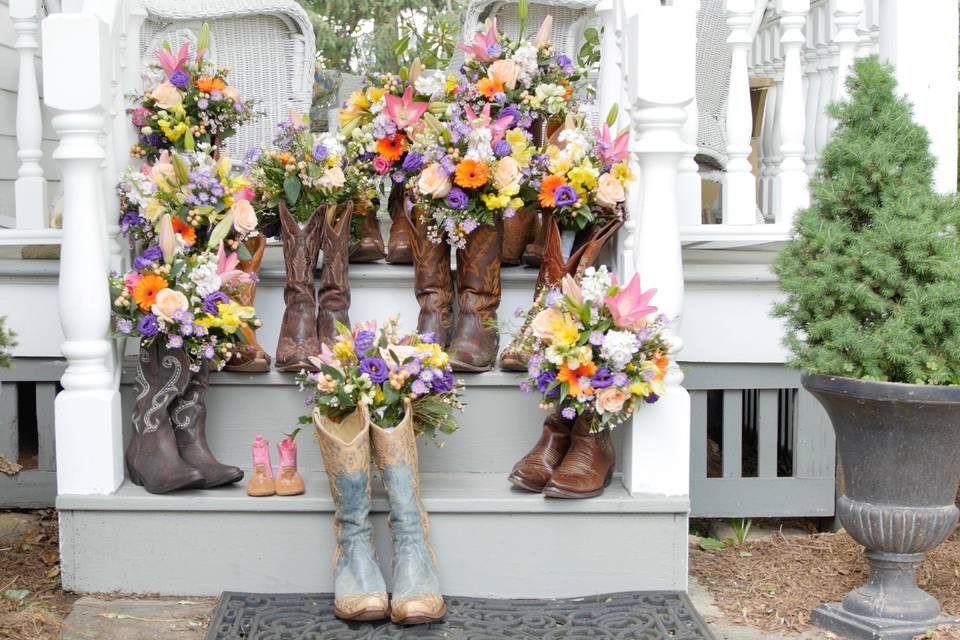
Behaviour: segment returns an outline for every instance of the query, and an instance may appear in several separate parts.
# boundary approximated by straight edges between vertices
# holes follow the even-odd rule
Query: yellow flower
[[[447,79],[445,85],[445,92],[449,94],[451,92],[457,87],[457,81],[453,74],[448,74]]]
[[[580,334],[578,329],[571,315],[567,313],[556,315],[550,322],[549,330],[552,335],[552,343],[557,346],[564,347],[569,347],[575,344],[579,340]]]
[[[385,89],[377,87],[371,87],[367,89],[366,96],[371,104],[377,102],[383,97],[385,93]]]
[[[347,103],[351,111],[362,111],[367,110],[370,106],[370,102],[368,99],[366,94],[362,91],[358,90],[358,91],[353,92],[347,102]]]
[[[228,156],[224,154],[220,158],[217,163],[216,168],[217,175],[222,179],[228,178],[230,171],[232,167],[232,163]]]
[[[181,138],[186,132],[188,128],[186,124],[182,122],[173,127],[170,127],[169,122],[165,120],[158,123],[165,136],[171,141],[175,142]]]
[[[507,131],[504,137],[507,142],[510,143],[513,148],[524,147],[528,146],[528,140],[524,131],[519,128],[514,128]]]
[[[144,215],[148,220],[152,222],[157,220],[162,214],[166,212],[166,207],[154,198],[147,199]]]
[[[634,179],[634,176],[630,170],[626,161],[614,164],[611,169],[610,174],[615,178],[622,182],[626,182]]]
[[[570,170],[568,174],[568,179],[574,188],[582,187],[587,190],[595,188],[597,184],[597,180],[599,176],[599,172],[587,159],[581,165]]]
[[[572,169],[572,165],[570,161],[567,157],[558,154],[555,157],[551,158],[549,169],[552,174],[564,176]]]
[[[353,347],[351,342],[347,341],[339,341],[334,344],[332,351],[335,357],[341,361],[350,361],[356,358]]]
[[[481,194],[481,198],[488,209],[493,210],[505,208],[511,201],[511,195],[514,194],[506,195]]]
[[[521,167],[528,167],[532,161],[535,150],[533,147],[528,146],[526,147],[513,149],[511,156]]]
[[[378,403],[383,402],[385,396],[384,395],[382,388],[378,385],[375,390],[374,397],[374,401]]]
[[[632,384],[628,387],[628,391],[633,395],[639,397],[645,397],[649,395],[651,390],[649,383],[643,381],[639,381]]]
[[[436,344],[424,344],[419,346],[421,351],[430,354],[426,359],[427,363],[432,366],[441,369],[447,366],[449,359],[448,355]]]
[[[510,202],[510,206],[515,210],[518,210],[524,207],[524,203],[523,199],[519,198],[513,198]]]

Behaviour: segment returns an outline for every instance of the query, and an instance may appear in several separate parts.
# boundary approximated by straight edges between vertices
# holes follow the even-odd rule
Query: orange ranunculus
[[[276,155],[276,159],[284,165],[296,163],[296,160],[294,156],[288,152],[282,152]]]
[[[196,231],[194,227],[184,222],[178,217],[172,217],[172,223],[173,229],[175,233],[180,235],[185,243],[192,245],[196,243]]]
[[[590,386],[581,387],[579,381],[581,377],[587,377],[591,376],[595,373],[597,368],[595,363],[591,362],[586,364],[581,364],[577,369],[570,369],[566,363],[562,364],[557,375],[557,380],[568,385],[568,394],[575,398],[585,394],[589,394],[592,390]]]
[[[142,310],[149,311],[155,302],[157,294],[162,290],[168,287],[168,283],[163,277],[153,274],[147,274],[137,282],[133,292],[133,299]]]
[[[223,91],[227,85],[223,81],[218,78],[203,77],[195,81],[195,85],[200,92],[207,93],[211,93],[215,91]]]
[[[407,147],[407,138],[401,133],[394,135],[396,136],[383,138],[377,141],[376,146],[377,152],[387,160],[391,162],[396,162],[401,158]]]
[[[549,175],[541,181],[541,189],[538,198],[542,207],[556,207],[556,202],[554,196],[556,189],[567,184],[566,180],[563,177],[555,175]]]
[[[479,80],[476,85],[478,92],[489,100],[493,99],[494,95],[504,92],[504,85],[501,79],[496,78],[484,77]]]
[[[490,175],[490,171],[487,165],[471,159],[464,159],[457,165],[455,175],[455,183],[460,186],[466,188],[480,188],[488,182]]]

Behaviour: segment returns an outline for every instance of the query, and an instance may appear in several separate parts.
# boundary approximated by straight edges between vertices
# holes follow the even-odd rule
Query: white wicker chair
[[[288,119],[291,106],[304,115],[310,111],[315,55],[315,40],[312,25],[305,11],[293,0],[143,0],[148,16],[142,28],[140,49],[144,75],[149,75],[148,65],[155,61],[154,54],[166,39],[175,49],[185,42],[195,44],[201,23],[210,24],[210,45],[208,57],[213,63],[231,69],[230,82],[238,88],[244,98],[257,100],[257,108],[264,116],[242,127],[225,145],[233,158],[241,159],[248,150],[269,144],[274,136],[277,124]]]

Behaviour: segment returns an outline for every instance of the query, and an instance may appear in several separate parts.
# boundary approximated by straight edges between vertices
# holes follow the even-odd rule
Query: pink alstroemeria
[[[486,33],[479,31],[474,34],[474,38],[472,42],[459,44],[458,47],[475,58],[482,62],[490,62],[498,57],[500,52],[498,44],[498,34],[496,26],[496,19],[493,19]]]
[[[325,343],[321,343],[321,352],[317,355],[308,357],[309,361],[315,366],[317,370],[321,370],[321,365],[328,365],[338,370],[339,370],[338,362],[329,346]]]
[[[502,117],[493,122],[490,114],[491,106],[488,102],[478,116],[468,104],[464,108],[468,121],[473,128],[489,128],[492,133],[492,138],[491,143],[494,144],[502,139],[511,122],[513,121],[513,117],[509,115]]]
[[[238,269],[239,258],[235,252],[226,254],[222,241],[219,246],[218,253],[217,275],[219,276],[223,285],[228,286],[236,286],[253,282],[253,275]]]
[[[620,329],[637,330],[645,326],[647,315],[657,311],[657,307],[648,304],[656,292],[656,288],[643,292],[641,287],[639,274],[635,274],[628,285],[613,296],[604,297],[604,302],[610,311],[615,325]]]
[[[234,198],[240,200],[244,200],[252,202],[256,195],[255,191],[250,185],[245,185],[234,192]]]
[[[384,110],[385,114],[402,130],[415,125],[431,105],[427,102],[417,102],[413,100],[413,87],[409,85],[402,97],[390,95],[385,95],[386,106]]]
[[[177,70],[182,70],[189,58],[189,49],[188,44],[184,43],[176,55],[167,50],[162,48],[156,53],[160,65],[169,79]]]
[[[624,160],[627,156],[627,148],[629,136],[629,131],[625,131],[617,136],[615,140],[611,140],[611,133],[608,125],[604,124],[598,140],[598,153],[604,165],[608,165],[618,163]]]

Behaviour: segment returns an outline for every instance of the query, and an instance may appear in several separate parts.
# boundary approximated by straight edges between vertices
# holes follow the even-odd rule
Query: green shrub
[[[18,344],[14,339],[17,334],[5,328],[6,317],[0,316],[0,368],[7,368],[12,366],[12,358],[9,351]]]
[[[811,206],[797,214],[791,238],[774,264],[787,299],[774,308],[774,315],[785,319],[787,327],[786,346],[794,353],[790,365],[814,373],[883,381],[934,384],[960,384],[960,246],[958,242],[959,208],[955,197],[935,195],[931,186],[933,164],[926,130],[913,121],[910,103],[896,95],[893,71],[873,58],[858,61],[847,83],[850,100],[830,107],[837,124],[833,137],[823,152],[818,173],[811,183]]]

